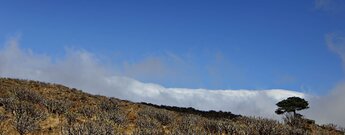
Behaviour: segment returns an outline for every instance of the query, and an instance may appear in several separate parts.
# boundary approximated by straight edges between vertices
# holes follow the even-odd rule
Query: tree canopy
[[[308,109],[309,108],[308,104],[309,105],[308,101],[305,100],[305,99],[298,97],[290,97],[281,101],[276,104],[278,107],[275,112],[275,113],[279,114],[283,114],[287,112],[289,112],[287,113],[293,112],[294,116],[296,116],[296,111],[299,111],[304,109]]]

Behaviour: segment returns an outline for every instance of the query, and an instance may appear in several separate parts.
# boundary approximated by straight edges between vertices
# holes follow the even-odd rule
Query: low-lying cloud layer
[[[20,49],[17,39],[12,39],[7,42],[5,47],[0,50],[0,76],[26,79],[30,79],[48,82],[58,83],[84,90],[87,92],[139,102],[146,102],[185,107],[192,107],[204,110],[217,110],[230,111],[237,114],[256,116],[262,116],[270,118],[277,118],[278,116],[274,114],[275,104],[278,101],[291,96],[297,96],[307,98],[305,94],[293,91],[280,89],[264,90],[217,90],[195,89],[173,88],[167,88],[157,84],[148,83],[144,83],[128,77],[120,76],[116,76],[115,73],[120,71],[113,71],[99,63],[97,59],[91,53],[81,50],[68,50],[64,58],[54,60],[50,57],[45,55],[36,54],[29,50]],[[336,122],[345,125],[344,121],[340,116],[336,115],[319,118],[319,114],[324,114],[322,109],[316,109],[306,112],[321,122]],[[323,100],[330,98],[329,97],[318,100],[310,99],[319,106],[327,104]],[[341,115],[344,110],[339,110],[335,111],[333,107],[329,107],[329,111],[333,112]],[[344,94],[342,90],[337,90],[342,93],[336,94],[340,99]],[[131,69],[138,67],[130,67]]]

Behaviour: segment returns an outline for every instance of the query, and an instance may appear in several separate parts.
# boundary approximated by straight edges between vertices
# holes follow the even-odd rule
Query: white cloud
[[[32,53],[32,51],[19,48],[17,39],[11,39],[4,48],[0,50],[0,77],[9,77],[38,80],[42,81],[58,83],[77,88],[93,94],[98,94],[125,99],[137,102],[146,102],[185,107],[192,107],[204,110],[217,110],[230,111],[237,114],[261,116],[272,118],[279,118],[273,113],[276,107],[275,103],[285,98],[292,96],[296,96],[308,98],[305,94],[289,90],[278,89],[266,90],[217,90],[197,89],[175,88],[167,88],[157,84],[145,83],[139,81],[131,78],[114,75],[119,71],[113,71],[99,63],[97,59],[91,53],[81,50],[68,50],[65,57],[54,61],[49,56]],[[329,107],[329,111],[339,114],[345,110],[340,110],[337,112],[331,109],[340,109],[336,108]],[[328,120],[337,120],[332,116],[325,115],[324,118]],[[342,119],[338,119],[337,124],[343,122]],[[314,100],[311,102],[320,102],[324,100]],[[323,120],[323,118],[315,117],[316,120]],[[311,111],[320,111],[324,112],[324,109]],[[313,117],[318,113],[311,113]],[[153,63],[157,63],[153,59]],[[141,65],[141,62],[136,65]],[[334,117],[339,116],[334,114]]]

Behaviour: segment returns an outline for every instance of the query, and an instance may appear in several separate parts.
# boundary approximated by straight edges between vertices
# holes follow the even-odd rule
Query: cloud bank
[[[0,77],[8,77],[30,79],[42,81],[58,83],[84,90],[87,92],[139,102],[148,102],[152,103],[178,106],[185,107],[192,107],[204,110],[219,110],[230,111],[237,114],[263,116],[272,118],[277,116],[273,114],[275,109],[275,103],[280,100],[292,96],[304,97],[303,93],[279,89],[267,90],[217,90],[195,89],[173,88],[167,88],[157,84],[148,83],[144,83],[128,77],[114,75],[115,71],[110,70],[102,65],[91,53],[81,50],[67,50],[65,58],[53,60],[47,55],[36,54],[29,50],[25,50],[19,47],[17,38],[13,38],[8,41],[3,49],[0,50]],[[128,70],[135,70],[141,68],[147,68],[151,67],[150,63],[155,64],[160,64],[152,58],[149,62],[134,64]]]
[[[311,109],[306,113],[319,122],[324,123],[333,123],[345,125],[344,120],[341,116],[345,111],[341,106],[345,99],[343,99],[345,83],[341,83],[329,96],[321,97],[311,97],[299,92],[288,90],[279,89],[261,90],[217,90],[197,89],[175,88],[167,88],[158,84],[148,83],[144,83],[128,77],[118,75],[118,72],[125,71],[137,71],[142,68],[151,68],[150,64],[161,66],[159,62],[155,59],[150,59],[146,62],[142,63],[132,63],[129,65],[123,65],[129,69],[118,71],[102,65],[99,61],[93,54],[83,50],[78,50],[68,49],[64,57],[59,59],[53,59],[49,56],[35,53],[33,51],[25,49],[19,47],[17,38],[13,38],[8,41],[4,48],[0,49],[0,76],[36,80],[57,83],[83,90],[90,93],[97,94],[129,100],[137,102],[146,102],[184,107],[192,107],[203,110],[217,110],[230,111],[237,114],[252,116],[261,116],[271,118],[280,118],[273,113],[276,108],[275,103],[288,97],[295,96],[306,98],[311,101]],[[338,53],[341,57],[345,56],[345,51],[334,46],[329,46],[332,50]],[[145,75],[149,74],[152,70],[145,70]]]

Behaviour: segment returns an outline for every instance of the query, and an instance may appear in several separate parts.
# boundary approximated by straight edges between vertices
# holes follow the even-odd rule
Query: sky
[[[307,97],[314,106],[334,106],[327,109],[337,113],[330,116],[323,110],[311,109],[309,116],[323,122],[335,122],[345,126],[345,121],[340,114],[345,111],[343,107],[337,106],[342,104],[345,85],[343,85],[345,56],[345,2],[341,0],[297,0],[283,1],[265,0],[261,1],[237,0],[231,1],[181,0],[111,1],[47,1],[39,0],[25,1],[14,0],[10,1],[0,1],[0,68],[0,76],[31,79],[58,83],[82,89],[92,93],[113,96],[138,102],[143,101],[164,104],[183,106],[191,106],[202,109],[226,110],[241,114],[273,117],[274,103],[289,96]],[[243,104],[251,106],[252,110],[241,108]],[[253,101],[258,103],[251,105]]]

